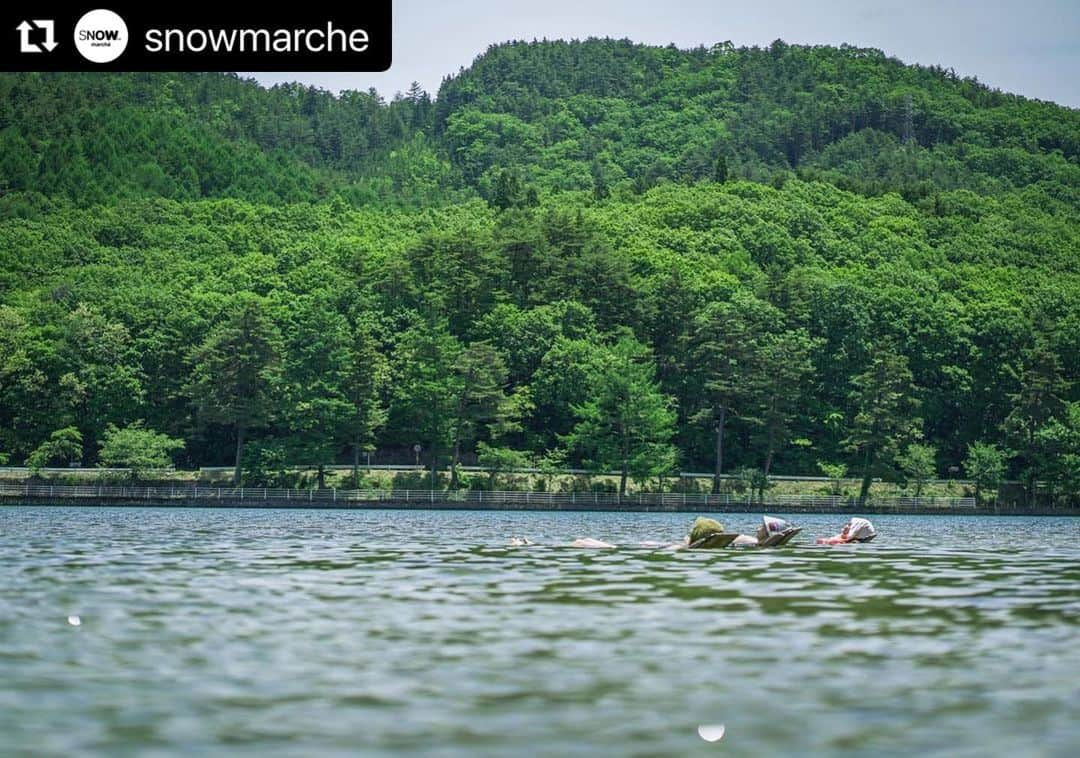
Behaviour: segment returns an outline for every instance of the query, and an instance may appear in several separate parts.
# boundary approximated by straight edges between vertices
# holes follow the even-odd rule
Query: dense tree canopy
[[[222,74],[0,74],[0,454],[12,461],[97,463],[110,428],[163,435],[178,465],[231,464],[258,477],[273,460],[315,465],[356,460],[361,449],[377,448],[444,464],[477,454],[500,467],[551,462],[612,467],[640,479],[682,470],[810,473],[845,465],[854,473],[922,482],[955,466],[987,471],[983,493],[996,487],[992,451],[1000,451],[1008,475],[1075,494],[1080,456],[1080,113],[998,92],[942,69],[907,66],[876,51],[849,47],[657,48],[610,40],[498,45],[444,84],[434,100],[417,87],[385,103],[375,92],[331,94],[297,85],[271,88]]]

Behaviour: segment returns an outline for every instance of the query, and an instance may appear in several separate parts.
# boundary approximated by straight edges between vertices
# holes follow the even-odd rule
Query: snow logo
[[[120,16],[111,10],[97,9],[84,14],[75,25],[74,39],[77,50],[86,59],[94,63],[108,63],[117,59],[127,47],[129,36],[126,23]]]

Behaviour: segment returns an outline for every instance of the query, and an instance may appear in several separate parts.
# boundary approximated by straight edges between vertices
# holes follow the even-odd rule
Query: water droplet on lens
[[[698,733],[701,738],[708,742],[717,742],[725,735],[725,724],[719,724],[717,725],[699,725],[698,729]]]

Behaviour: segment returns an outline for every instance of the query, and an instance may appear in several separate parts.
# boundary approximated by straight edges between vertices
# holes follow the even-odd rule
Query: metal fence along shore
[[[287,489],[192,486],[137,486],[21,484],[0,484],[0,497],[9,502],[39,502],[166,505],[212,505],[254,507],[339,507],[344,508],[429,507],[533,509],[645,509],[670,510],[720,508],[781,508],[798,511],[849,510],[868,507],[885,511],[931,510],[950,511],[975,509],[975,498],[915,497],[874,497],[862,504],[854,497],[811,495],[771,495],[761,502],[746,494],[665,493],[632,493],[621,496],[615,493],[583,492],[385,489]]]
[[[45,467],[34,469],[23,466],[0,466],[0,475],[21,480],[36,474],[49,477],[62,476],[109,476],[126,477],[131,475],[131,469],[120,467]],[[620,475],[618,471],[598,472],[580,468],[561,468],[553,472],[545,472],[535,467],[512,467],[498,470],[500,474],[511,475],[600,476],[616,478]],[[430,474],[430,467],[397,463],[364,463],[357,467],[360,472],[412,473]],[[220,481],[222,477],[231,477],[234,466],[201,466],[189,471],[200,482]],[[770,473],[769,480],[773,482],[804,482],[825,483],[835,480],[831,477],[812,475],[786,475]],[[667,478],[689,480],[713,480],[713,472],[681,471]],[[964,478],[928,479],[925,484],[972,486],[973,482]],[[492,467],[476,465],[460,465],[459,472],[490,474]],[[148,477],[167,477],[178,472],[173,468],[160,469],[148,469],[143,472]],[[352,465],[332,464],[323,467],[326,472],[352,472]],[[289,465],[286,469],[311,473],[318,469],[309,465]],[[723,481],[737,481],[738,475],[727,473],[720,476]],[[860,477],[846,476],[842,480],[858,485]],[[1004,480],[1001,484],[1019,484],[1013,480]],[[880,478],[875,477],[874,482],[881,482]],[[448,473],[444,467],[440,473]]]

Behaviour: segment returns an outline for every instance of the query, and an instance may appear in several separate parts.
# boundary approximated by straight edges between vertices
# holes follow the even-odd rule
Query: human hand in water
[[[826,545],[843,544],[850,541],[849,536],[850,525],[845,525],[839,535],[829,538],[818,538],[816,542],[818,544],[828,544]]]

